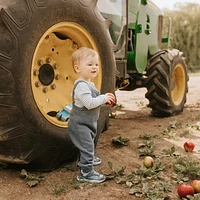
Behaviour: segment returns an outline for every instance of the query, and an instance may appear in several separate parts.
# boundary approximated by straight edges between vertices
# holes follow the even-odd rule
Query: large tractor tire
[[[0,111],[1,115],[0,126],[0,161],[8,163],[23,164],[41,171],[48,171],[56,168],[60,162],[69,160],[76,155],[78,151],[73,145],[67,133],[67,122],[60,121],[53,115],[60,110],[67,104],[72,103],[71,96],[73,85],[77,77],[73,69],[71,62],[71,55],[77,49],[83,46],[93,48],[99,53],[100,71],[98,76],[94,81],[98,89],[103,93],[110,92],[114,92],[114,69],[115,63],[113,50],[114,46],[109,37],[109,22],[103,18],[97,8],[96,0],[0,0]],[[108,123],[109,106],[102,106],[100,116],[98,123],[98,136]]]
[[[150,59],[150,63],[147,70],[147,74],[148,78],[146,84],[147,91],[146,98],[150,101],[148,106],[152,108],[152,113],[154,116],[161,117],[176,115],[183,111],[184,105],[186,101],[186,96],[188,89],[187,83],[189,79],[187,72],[187,67],[185,62],[185,58],[183,57],[182,53],[177,50],[173,49],[174,50],[162,50],[157,53]]]

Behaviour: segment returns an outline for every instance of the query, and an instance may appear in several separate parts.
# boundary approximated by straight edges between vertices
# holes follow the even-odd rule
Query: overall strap
[[[75,89],[80,82],[85,82],[87,85],[87,82],[83,80],[79,80],[81,79],[77,80],[77,81],[74,86],[72,94],[72,100],[74,106],[74,93]]]

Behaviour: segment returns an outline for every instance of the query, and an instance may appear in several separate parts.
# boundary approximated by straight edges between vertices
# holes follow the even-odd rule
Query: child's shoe
[[[81,182],[97,183],[101,183],[101,182],[105,181],[105,177],[104,175],[97,172],[93,170],[87,173],[83,173],[82,171],[82,169],[80,173],[77,177],[77,180]]]
[[[98,157],[94,156],[94,160],[93,165],[95,166],[100,164],[101,163],[101,159]]]

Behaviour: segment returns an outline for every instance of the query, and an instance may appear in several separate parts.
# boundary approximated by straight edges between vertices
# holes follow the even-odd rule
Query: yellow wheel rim
[[[32,62],[31,73],[31,82],[33,95],[37,106],[40,111],[45,118],[51,123],[57,126],[62,127],[67,127],[67,123],[59,120],[55,117],[50,116],[49,113],[52,111],[59,111],[67,104],[72,103],[71,95],[74,83],[77,78],[71,63],[71,56],[74,51],[83,46],[93,48],[98,52],[97,47],[92,37],[89,32],[79,25],[75,23],[67,22],[62,22],[53,26],[46,31],[41,38],[35,50]],[[101,63],[99,58],[100,71],[97,77],[93,80],[98,90],[100,90],[101,85],[102,77]]]
[[[185,71],[183,65],[179,64],[178,66],[177,64],[173,71],[172,76],[172,87],[171,94],[173,102],[175,105],[179,105],[182,101],[184,97],[185,93],[186,85],[185,87],[186,80],[186,76]]]

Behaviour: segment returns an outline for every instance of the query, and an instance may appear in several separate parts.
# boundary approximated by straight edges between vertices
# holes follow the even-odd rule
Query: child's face
[[[75,65],[75,69],[78,74],[79,74],[79,78],[81,78],[87,81],[89,81],[97,76],[99,71],[98,59],[98,55],[94,56],[89,56],[85,58],[80,61],[79,65]]]

